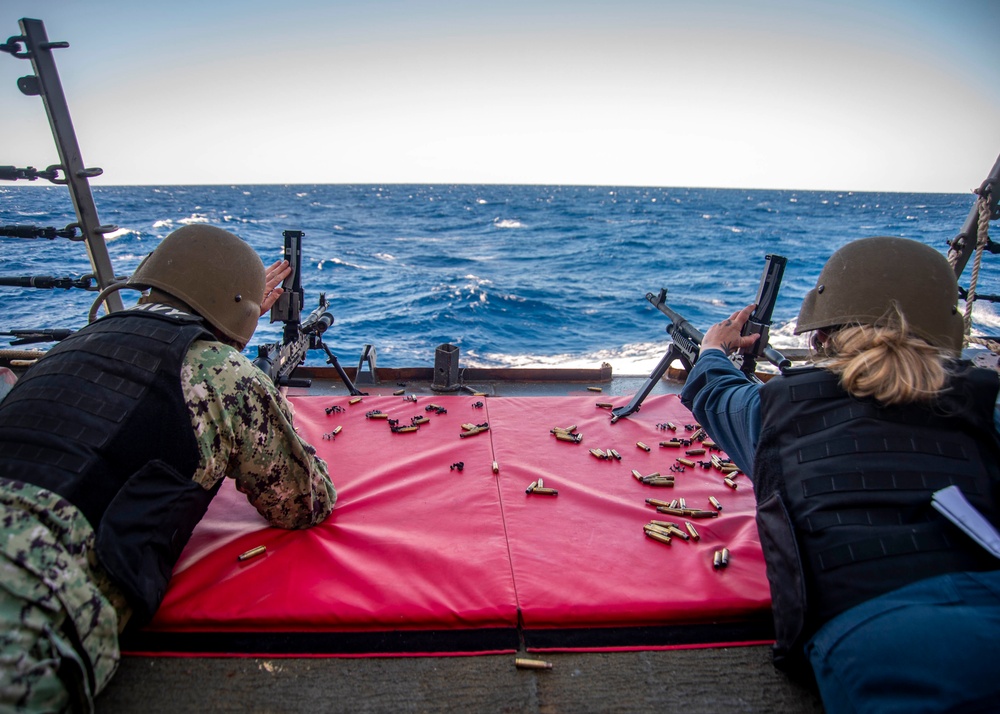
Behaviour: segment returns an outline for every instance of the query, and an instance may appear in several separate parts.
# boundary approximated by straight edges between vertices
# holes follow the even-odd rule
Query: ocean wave
[[[351,268],[359,270],[368,270],[365,267],[358,264],[349,262],[336,257],[321,260],[317,263],[316,270],[321,271],[328,265],[332,267],[340,267]]]
[[[523,223],[515,219],[501,219],[498,217],[494,219],[493,225],[497,228],[510,229],[518,229],[524,227]]]
[[[1000,328],[1000,314],[998,314],[996,304],[977,301],[973,305],[972,318],[974,326],[978,326],[985,330],[989,330],[994,331]]]
[[[105,242],[114,242],[132,236],[141,236],[141,232],[135,229],[119,228],[117,230],[104,234]]]
[[[478,353],[472,350],[462,353],[462,365],[469,367],[499,367],[529,369],[561,368],[566,369],[597,369],[603,364],[610,364],[613,374],[621,376],[648,376],[658,364],[666,352],[667,342],[657,342],[627,344],[615,348],[601,349],[578,353],[540,354],[508,354],[489,352]]]

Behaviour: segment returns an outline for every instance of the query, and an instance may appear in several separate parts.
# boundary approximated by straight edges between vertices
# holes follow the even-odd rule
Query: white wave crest
[[[1000,315],[997,311],[996,305],[992,303],[980,302],[978,301],[973,304],[972,318],[974,324],[990,331],[1000,328]]]
[[[132,229],[120,228],[104,235],[105,241],[112,242],[129,235],[138,235],[139,232]]]
[[[781,325],[772,325],[769,332],[769,342],[774,348],[779,350],[786,349],[808,349],[808,334],[799,335],[795,335],[796,321],[793,320]]]
[[[463,358],[463,363],[471,367],[500,366],[514,368],[547,368],[590,369],[599,368],[602,363],[611,364],[613,374],[620,376],[648,376],[663,357],[667,348],[667,341],[663,342],[626,344],[616,349],[603,349],[585,353],[575,354],[536,355],[524,354],[516,355],[485,353],[481,355],[469,351]]]
[[[498,228],[511,229],[516,229],[524,227],[522,223],[515,219],[501,219],[498,217],[494,219],[494,226]]]
[[[190,217],[179,219],[178,222],[185,225],[194,224],[201,224],[209,222],[209,218],[203,214],[193,213]]]
[[[325,265],[329,264],[333,266],[342,266],[362,270],[366,270],[365,267],[358,264],[348,262],[338,258],[329,258],[331,259],[320,260],[317,266],[317,270],[323,270]]]
[[[173,221],[170,219],[157,220],[159,221],[154,222],[152,227],[155,229],[161,228],[165,228],[173,226]]]

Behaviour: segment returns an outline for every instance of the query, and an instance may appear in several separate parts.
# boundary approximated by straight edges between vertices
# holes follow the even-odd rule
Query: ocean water
[[[379,366],[430,366],[439,343],[458,345],[463,366],[597,366],[607,361],[618,374],[646,374],[665,352],[667,319],[646,302],[645,295],[667,287],[669,304],[702,330],[753,300],[767,253],[788,257],[772,330],[772,344],[779,348],[804,345],[792,332],[802,296],[812,287],[827,256],[849,240],[874,235],[898,235],[922,241],[944,253],[975,200],[972,195],[670,188],[468,185],[370,185],[94,186],[94,196],[102,223],[119,226],[107,239],[116,274],[127,275],[171,231],[190,222],[222,226],[249,241],[267,264],[281,257],[283,229],[303,230],[303,283],[308,311],[315,307],[321,291],[328,296],[336,322],[324,339],[343,364],[355,365],[364,343],[376,346]],[[95,293],[82,290],[0,288],[0,330],[84,326]],[[83,242],[0,238],[0,276],[80,276],[91,272]],[[0,185],[0,223],[63,227],[76,220],[67,190],[58,186]],[[281,326],[263,318],[247,354],[256,355],[253,345],[279,339]],[[979,331],[995,331],[998,321],[994,307],[976,304],[975,323]],[[1000,270],[981,276],[979,291],[1000,294]],[[325,355],[314,350],[307,363],[323,364]],[[139,293],[122,291],[124,303],[132,304]]]

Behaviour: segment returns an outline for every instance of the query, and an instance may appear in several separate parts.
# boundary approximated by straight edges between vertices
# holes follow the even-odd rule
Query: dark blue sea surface
[[[899,235],[922,241],[944,253],[975,200],[971,195],[670,188],[468,185],[250,185],[242,186],[96,186],[93,191],[102,223],[119,226],[107,239],[116,273],[126,276],[170,231],[189,223],[208,223],[226,228],[247,240],[268,264],[281,257],[283,229],[303,230],[303,279],[307,311],[316,306],[320,292],[328,294],[336,321],[325,340],[345,365],[355,364],[364,343],[376,345],[379,367],[432,365],[436,345],[447,342],[460,346],[462,366],[597,366],[606,360],[619,374],[646,373],[665,351],[667,319],[649,305],[644,295],[667,287],[669,304],[702,329],[754,300],[766,254],[786,255],[788,263],[775,313],[772,343],[779,347],[803,345],[791,332],[801,300],[830,254],[849,240],[872,235]],[[39,290],[0,287],[0,330],[48,327],[83,327],[95,293],[82,290]],[[84,244],[59,238],[51,241],[0,238],[0,275],[82,276],[91,271]],[[76,219],[65,187],[0,185],[0,223],[63,227]],[[998,322],[994,309],[977,305],[975,320],[980,330],[994,331]],[[281,328],[264,318],[251,345],[278,340]],[[998,275],[981,278],[980,292],[1000,293]],[[325,358],[319,351],[310,353],[309,364],[322,364]],[[130,305],[138,293],[123,291],[123,300]]]

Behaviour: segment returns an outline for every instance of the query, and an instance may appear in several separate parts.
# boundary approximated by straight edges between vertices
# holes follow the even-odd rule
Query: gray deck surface
[[[788,679],[771,664],[769,646],[751,646],[697,650],[527,655],[554,663],[551,670],[537,671],[514,668],[515,655],[454,657],[364,658],[125,658],[110,686],[97,700],[97,714],[121,712],[159,713],[198,712],[294,713],[299,712],[679,712],[684,714],[754,712],[822,713],[821,702],[811,690]]]

